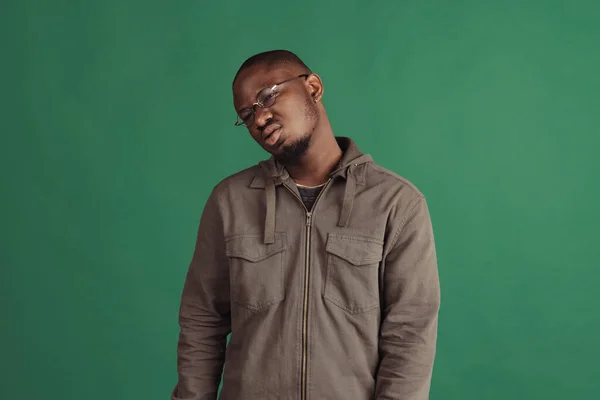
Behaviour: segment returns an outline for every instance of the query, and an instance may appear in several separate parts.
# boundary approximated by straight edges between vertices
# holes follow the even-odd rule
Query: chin
[[[282,137],[277,143],[272,153],[279,162],[290,165],[298,164],[302,157],[309,148],[311,136],[310,135],[306,135],[292,140],[291,139]]]

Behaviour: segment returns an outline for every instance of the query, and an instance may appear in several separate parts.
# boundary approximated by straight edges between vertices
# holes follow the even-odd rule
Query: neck
[[[316,132],[312,135],[310,146],[297,165],[286,165],[286,168],[294,181],[300,185],[309,186],[315,186],[325,183],[329,178],[329,174],[342,157],[342,151],[337,142],[329,125],[328,129],[320,132]]]

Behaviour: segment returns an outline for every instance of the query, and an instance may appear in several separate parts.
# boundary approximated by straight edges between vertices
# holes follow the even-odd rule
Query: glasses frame
[[[255,117],[256,111],[256,107],[265,108],[271,107],[275,103],[275,99],[268,107],[259,101],[258,102],[258,98],[266,89],[272,92],[282,85],[289,82],[303,77],[306,78],[311,74],[302,74],[297,76],[296,76],[277,83],[269,87],[263,88],[257,95],[257,101],[250,107],[245,108],[239,111],[247,110],[247,109],[251,111],[251,115],[248,117],[248,121],[253,120]],[[235,126],[240,126],[245,125],[249,125],[241,119],[238,112],[236,123],[235,121]]]

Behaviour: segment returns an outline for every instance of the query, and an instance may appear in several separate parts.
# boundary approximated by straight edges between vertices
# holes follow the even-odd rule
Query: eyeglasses
[[[309,76],[308,74],[302,74],[275,84],[273,86],[262,89],[258,94],[255,103],[250,107],[240,110],[237,116],[237,120],[234,126],[249,125],[253,122],[256,111],[256,107],[265,108],[272,107],[279,94],[279,90],[282,85],[293,80],[304,77],[305,78]]]

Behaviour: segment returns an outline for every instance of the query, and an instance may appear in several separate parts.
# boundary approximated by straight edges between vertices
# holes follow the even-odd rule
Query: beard
[[[306,152],[310,146],[312,135],[312,131],[314,131],[318,117],[318,111],[313,101],[310,99],[306,99],[304,111],[306,123],[313,125],[311,132],[306,133],[304,136],[287,145],[283,146],[280,153],[274,156],[276,161],[284,165],[298,165],[302,157]]]
[[[303,137],[299,139],[290,144],[283,146],[280,153],[274,156],[275,160],[280,163],[284,165],[298,165],[303,155],[305,154],[309,147],[312,135],[308,134]]]

